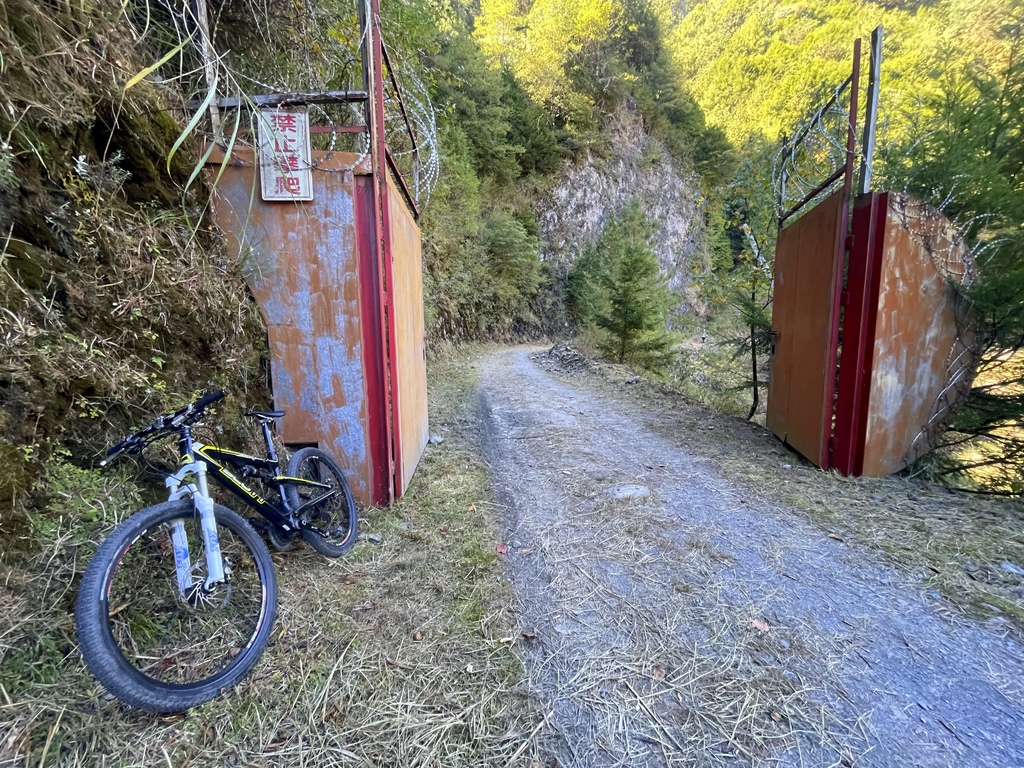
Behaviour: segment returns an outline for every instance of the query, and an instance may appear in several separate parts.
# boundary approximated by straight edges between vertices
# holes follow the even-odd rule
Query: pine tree
[[[619,216],[609,222],[594,249],[581,260],[571,276],[574,305],[579,316],[605,332],[606,336],[599,344],[599,351],[618,362],[630,362],[652,370],[661,370],[673,360],[676,337],[666,329],[666,318],[674,300],[650,247],[657,228],[644,216],[638,200],[633,200]]]

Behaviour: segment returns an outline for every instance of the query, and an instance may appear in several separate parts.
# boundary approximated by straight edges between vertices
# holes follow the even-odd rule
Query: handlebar
[[[198,410],[204,410],[209,406],[219,401],[229,394],[231,390],[225,389],[207,393],[189,407]]]
[[[160,416],[151,424],[130,436],[108,450],[106,455],[100,463],[101,468],[106,467],[122,453],[137,455],[149,444],[175,433],[180,433],[189,426],[198,422],[205,414],[207,408],[230,394],[230,390],[226,389],[209,392],[184,408],[167,415]]]

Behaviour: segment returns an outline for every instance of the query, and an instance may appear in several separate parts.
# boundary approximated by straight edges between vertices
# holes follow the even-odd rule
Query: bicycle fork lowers
[[[206,577],[202,583],[193,584],[191,556],[184,521],[180,519],[171,522],[171,533],[178,590],[183,599],[193,603],[197,591],[201,590],[207,594],[212,592],[215,586],[225,581],[230,576],[225,568],[218,535],[213,500],[209,491],[206,463],[200,459],[184,464],[178,471],[164,480],[169,490],[169,501],[177,501],[190,497],[200,518],[206,565]],[[189,474],[195,478],[195,483],[184,483]]]

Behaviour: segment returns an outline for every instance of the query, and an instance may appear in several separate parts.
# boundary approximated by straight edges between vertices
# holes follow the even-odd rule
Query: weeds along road
[[[480,390],[487,456],[503,511],[507,569],[516,595],[529,683],[548,716],[536,739],[547,766],[803,765],[810,766],[1024,766],[1024,649],[1012,633],[956,617],[866,550],[833,538],[792,509],[764,500],[740,478],[728,478],[689,447],[706,426],[696,408],[686,417],[604,393],[542,369],[553,365],[542,349],[495,350],[480,364]]]

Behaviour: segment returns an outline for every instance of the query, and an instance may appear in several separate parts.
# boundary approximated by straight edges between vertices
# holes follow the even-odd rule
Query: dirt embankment
[[[686,406],[604,393],[591,380],[585,387],[565,380],[565,364],[533,350],[494,351],[481,366],[480,387],[493,481],[504,503],[508,569],[516,594],[530,685],[548,713],[537,744],[547,766],[736,765],[1014,766],[1024,764],[1024,649],[1010,623],[997,617],[984,624],[965,618],[935,590],[923,590],[925,573],[893,569],[876,552],[808,519],[805,513],[775,500],[756,477],[729,474],[722,454],[741,445],[762,463],[807,474],[807,493],[820,492],[836,480],[800,463],[750,425]],[[560,370],[561,380],[543,371],[535,361]]]

